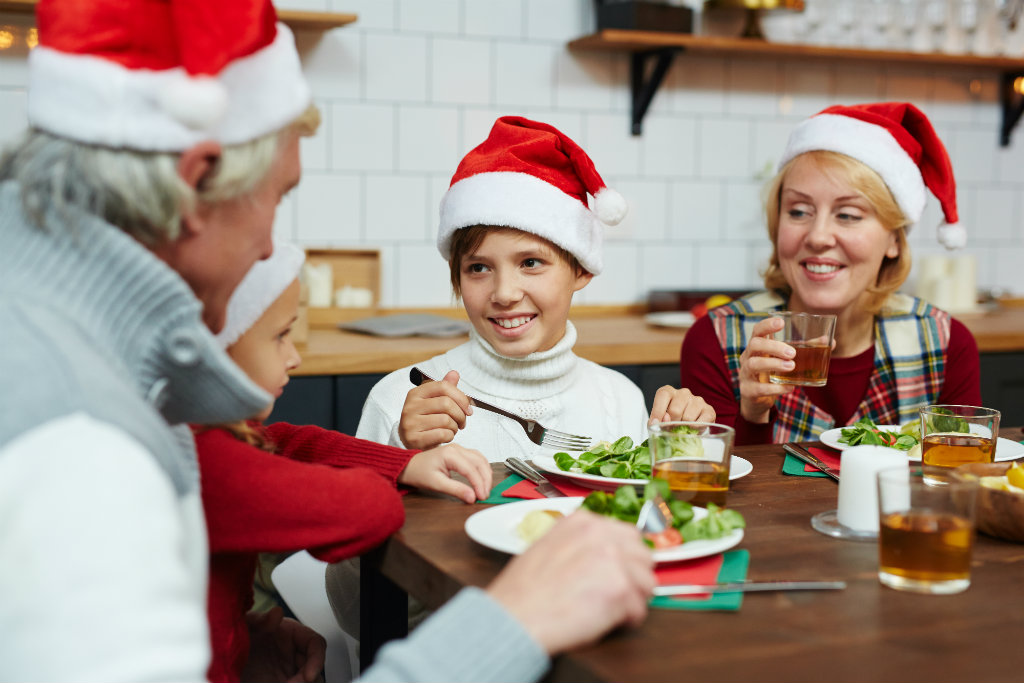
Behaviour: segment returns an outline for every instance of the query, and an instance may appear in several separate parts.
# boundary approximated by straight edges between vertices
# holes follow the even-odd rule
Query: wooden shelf
[[[279,20],[288,25],[294,30],[328,30],[354,23],[358,18],[356,14],[344,13],[280,10],[278,14]],[[0,12],[6,12],[18,14],[33,14],[37,0],[0,0]]]
[[[994,56],[963,55],[852,48],[771,42],[762,40],[635,30],[606,29],[594,34],[575,39],[568,44],[570,49],[610,51],[631,53],[633,61],[631,73],[633,93],[633,134],[639,135],[643,117],[674,56],[681,53],[722,57],[734,57],[788,59],[810,59],[969,68],[997,72],[1002,75],[1001,97],[1003,109],[1001,144],[1008,145],[1010,133],[1024,111],[1024,96],[1014,88],[1014,80],[1024,75],[1024,59]],[[647,77],[647,63],[650,59],[655,61],[653,72]]]

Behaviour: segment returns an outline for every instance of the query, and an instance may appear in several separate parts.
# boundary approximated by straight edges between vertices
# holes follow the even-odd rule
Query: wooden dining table
[[[877,543],[831,538],[811,528],[812,516],[836,508],[838,487],[832,479],[782,474],[784,454],[780,444],[737,447],[734,452],[754,465],[750,474],[732,481],[727,504],[746,518],[745,536],[737,547],[750,552],[748,580],[844,580],[848,588],[830,591],[746,593],[739,611],[685,611],[652,609],[641,627],[617,629],[597,643],[556,656],[545,681],[928,681],[1024,681],[1024,545],[978,535],[973,552],[970,588],[957,595],[935,596],[892,590],[879,584]],[[367,665],[382,642],[405,632],[406,592],[432,608],[439,607],[465,585],[485,586],[509,560],[507,555],[477,544],[464,533],[465,519],[489,505],[467,505],[448,498],[414,493],[405,496],[406,522],[401,530],[363,560],[362,658]],[[495,483],[507,476],[504,466],[494,464]],[[1006,438],[1022,439],[1021,429],[1002,430]]]

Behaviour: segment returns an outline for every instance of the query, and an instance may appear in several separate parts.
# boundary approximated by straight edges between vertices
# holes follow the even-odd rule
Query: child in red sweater
[[[257,680],[268,676],[277,680],[314,680],[323,667],[324,643],[316,633],[276,612],[260,616],[248,614],[253,604],[253,583],[259,553],[307,550],[328,563],[353,557],[377,545],[402,526],[404,513],[396,486],[400,484],[447,493],[470,503],[489,494],[492,473],[484,456],[454,444],[420,452],[386,446],[316,427],[284,424],[262,425],[274,405],[272,399],[264,411],[246,423],[195,430],[210,549],[210,581],[208,607],[213,657],[208,673],[209,681]],[[232,296],[224,329],[217,337],[241,369],[276,400],[301,359],[288,335],[297,315],[299,292],[298,273],[304,257],[300,249],[282,243],[268,260],[256,264]],[[470,485],[451,479],[450,470],[462,474]]]

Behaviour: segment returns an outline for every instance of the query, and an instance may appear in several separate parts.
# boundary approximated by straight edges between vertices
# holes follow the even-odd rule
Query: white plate
[[[1005,438],[999,437],[996,444],[996,454],[995,461],[999,462],[1018,459],[1024,456],[1024,444]],[[842,451],[851,446],[838,442],[843,428],[835,428],[823,432],[819,438],[822,443],[834,449]],[[897,431],[901,428],[897,425],[879,425],[879,430],[890,431]],[[919,461],[921,457],[916,457],[911,460]]]
[[[493,506],[470,516],[465,522],[465,530],[468,536],[479,544],[503,552],[515,555],[524,551],[528,545],[518,535],[516,529],[527,513],[533,510],[556,510],[568,515],[579,507],[583,500],[582,496],[558,498],[527,500]],[[670,562],[709,556],[732,548],[743,539],[743,529],[736,529],[726,536],[718,539],[690,541],[673,547],[653,551],[654,562]],[[706,508],[694,507],[695,518],[699,519],[707,515]]]
[[[614,490],[620,486],[630,484],[640,487],[647,483],[647,479],[629,479],[606,477],[602,476],[561,470],[555,462],[552,454],[545,453],[532,456],[532,461],[538,468],[547,472],[569,478],[579,485],[600,490]],[[750,462],[738,456],[732,455],[730,465],[730,480],[738,479],[750,473],[753,468]]]
[[[689,328],[695,323],[696,317],[692,313],[685,311],[662,311],[649,313],[644,316],[645,322],[651,325],[663,327],[682,328]]]

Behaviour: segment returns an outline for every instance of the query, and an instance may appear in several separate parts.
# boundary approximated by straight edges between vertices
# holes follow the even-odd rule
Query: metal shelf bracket
[[[1000,99],[1002,114],[1002,121],[1000,131],[1000,146],[1005,147],[1009,146],[1011,134],[1024,114],[1024,72],[1015,71],[1013,72],[1004,72],[1001,77]]]
[[[669,69],[676,54],[683,49],[674,47],[647,51],[637,51],[631,53],[631,93],[632,97],[631,130],[633,136],[641,136],[642,128],[642,122],[653,98]],[[649,77],[645,78],[648,61],[655,60],[654,66]]]

